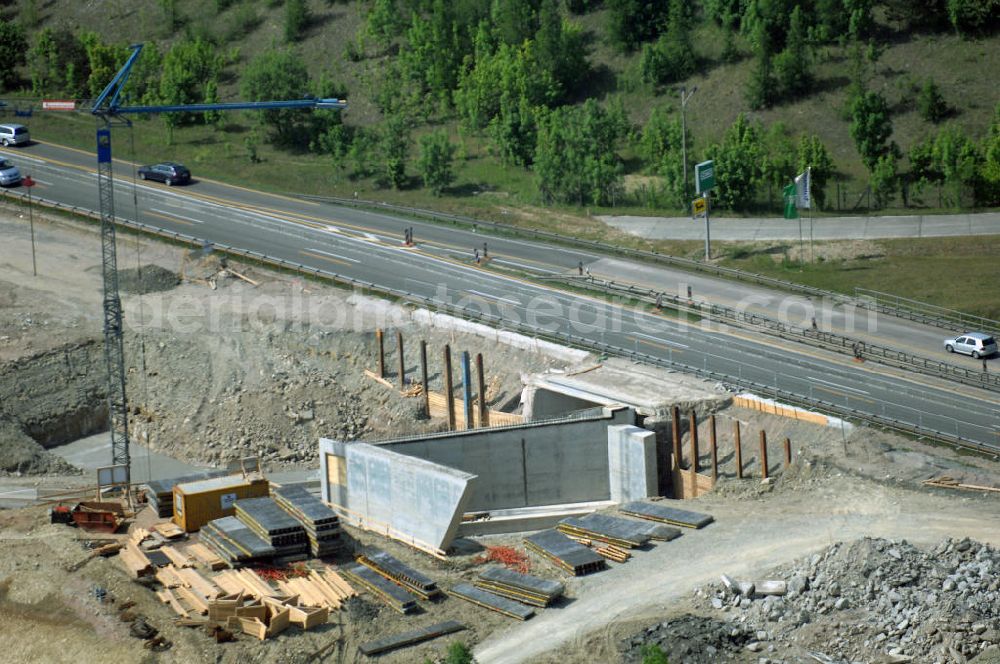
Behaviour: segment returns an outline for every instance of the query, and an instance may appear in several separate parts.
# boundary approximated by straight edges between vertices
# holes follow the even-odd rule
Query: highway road
[[[506,320],[577,336],[686,366],[753,382],[762,388],[801,395],[962,438],[1000,449],[1000,399],[995,394],[906,375],[870,364],[858,365],[836,356],[786,342],[772,342],[747,333],[724,332],[629,308],[581,294],[556,290],[521,276],[574,274],[581,263],[596,274],[626,269],[644,270],[648,268],[592,253],[427,224],[375,212],[345,208],[200,180],[185,188],[132,182],[132,167],[119,162],[116,166],[116,215],[216,243],[235,246],[445,303],[475,308]],[[97,186],[93,154],[38,142],[22,150],[2,150],[36,180],[35,196],[91,210],[97,208]],[[697,295],[704,293],[772,311],[775,304],[789,313],[797,307],[806,313],[808,301],[737,284],[723,284],[692,275],[673,276],[675,286],[690,282]],[[882,316],[876,327],[901,336],[912,328]],[[416,247],[402,246],[403,230],[414,226]],[[941,331],[919,331],[939,350]],[[823,322],[846,321],[849,313],[833,311]],[[488,244],[489,262],[482,262],[483,242]],[[642,273],[643,279],[659,279],[659,274]],[[481,263],[473,259],[478,248]]]

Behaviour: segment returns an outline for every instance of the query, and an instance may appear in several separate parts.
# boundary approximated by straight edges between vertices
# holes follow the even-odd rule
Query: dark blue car
[[[172,162],[164,162],[159,164],[142,166],[138,170],[139,179],[157,181],[166,183],[169,186],[188,183],[191,178],[190,171],[184,166],[180,164]]]

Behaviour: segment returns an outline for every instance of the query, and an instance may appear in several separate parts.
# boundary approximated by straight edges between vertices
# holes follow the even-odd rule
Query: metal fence
[[[976,330],[1000,337],[1000,321],[995,320],[883,292],[855,287],[855,298],[859,306],[905,319],[959,332]]]

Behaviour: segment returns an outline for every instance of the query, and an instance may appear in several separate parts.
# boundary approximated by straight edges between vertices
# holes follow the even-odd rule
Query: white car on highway
[[[998,347],[994,338],[986,334],[977,332],[969,332],[954,338],[946,339],[943,344],[948,353],[957,352],[970,355],[976,359],[989,356],[997,353]]]
[[[20,184],[22,180],[22,176],[18,168],[9,160],[0,158],[0,186],[12,186]]]

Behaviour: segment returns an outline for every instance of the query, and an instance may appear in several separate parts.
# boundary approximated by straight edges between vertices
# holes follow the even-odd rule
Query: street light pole
[[[689,198],[686,150],[686,128],[685,113],[686,105],[688,101],[698,88],[694,86],[689,93],[684,86],[679,89],[681,104],[682,128],[682,149],[683,171],[684,192],[685,204],[686,206],[690,205]]]
[[[33,269],[33,276],[37,276],[35,242],[33,224],[33,213],[31,195],[31,191],[35,183],[30,175],[26,175],[22,181],[23,186],[27,189],[27,193],[29,214],[29,220],[31,240],[32,261]]]

